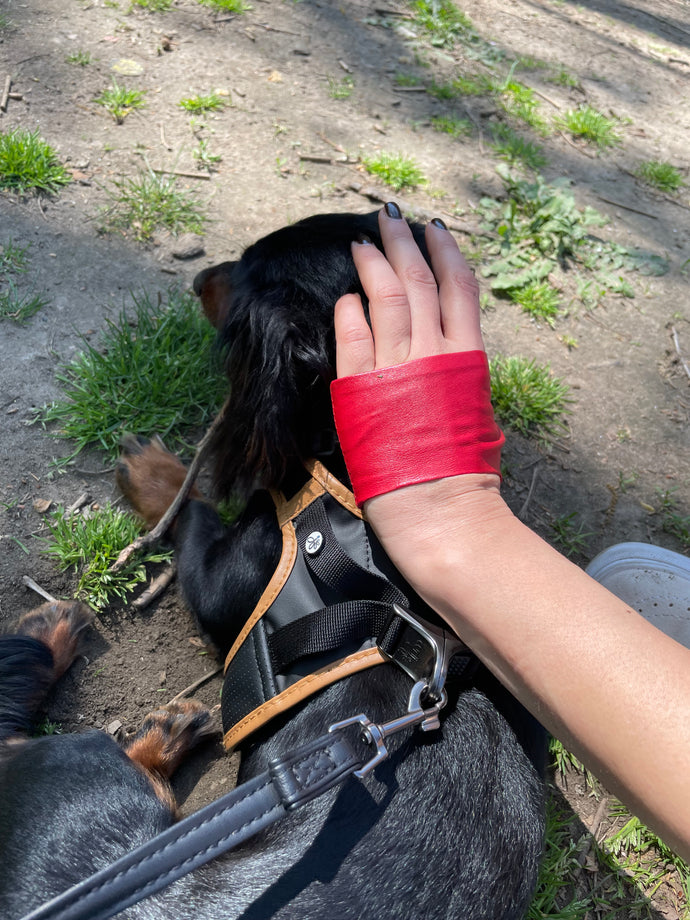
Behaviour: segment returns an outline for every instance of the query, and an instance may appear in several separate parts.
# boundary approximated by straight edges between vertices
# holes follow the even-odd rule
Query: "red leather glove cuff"
[[[505,439],[495,422],[492,408],[488,362],[484,352],[477,350],[428,357],[363,374],[336,379],[330,386],[337,431],[358,506],[377,495],[409,485],[466,473],[500,473],[500,451]]]

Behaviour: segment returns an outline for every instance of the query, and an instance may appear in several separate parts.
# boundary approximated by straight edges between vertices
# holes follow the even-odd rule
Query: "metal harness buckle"
[[[366,776],[389,755],[385,742],[386,738],[406,728],[419,726],[424,732],[440,728],[439,712],[446,705],[447,696],[444,686],[450,661],[454,655],[465,647],[461,641],[452,635],[420,618],[395,603],[393,614],[404,621],[403,630],[391,651],[382,650],[385,655],[401,667],[415,682],[411,690],[406,714],[384,723],[373,723],[363,712],[330,726],[328,730],[332,732],[353,725],[361,725],[363,739],[377,748],[374,757],[353,774],[361,779]]]

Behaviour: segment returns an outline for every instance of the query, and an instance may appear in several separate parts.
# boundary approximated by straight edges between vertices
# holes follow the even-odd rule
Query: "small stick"
[[[535,463],[533,471],[532,478],[526,499],[517,515],[518,520],[523,520],[535,489],[539,468],[538,464],[540,460]]]
[[[28,575],[24,575],[22,578],[22,582],[29,588],[38,594],[46,600],[53,603],[57,603],[57,599],[47,592]]]
[[[208,673],[197,680],[181,691],[170,700],[168,704],[176,702],[192,693],[200,687],[218,675],[223,672],[223,667],[221,666],[212,672]]]
[[[680,360],[681,364],[685,371],[687,376],[690,378],[690,368],[687,363],[681,352],[680,346],[680,342],[678,334],[676,329],[673,325],[671,329],[675,348]]]
[[[602,201],[606,203],[653,219],[658,219],[657,215],[632,207],[597,194],[597,197]]]
[[[162,123],[160,126],[160,135],[162,143],[170,152],[173,148],[168,143],[164,133],[164,127]]]
[[[143,609],[148,606],[151,602],[161,595],[173,580],[176,574],[176,564],[172,562],[154,579],[150,583],[144,591],[133,601],[131,605],[134,609],[139,610]]]
[[[4,112],[8,109],[7,108],[8,100],[12,82],[10,75],[7,75],[5,79],[4,89],[0,98],[0,110]]]
[[[89,501],[89,494],[86,492],[82,492],[79,496],[65,511],[65,516],[68,517],[75,513],[84,505]]]
[[[204,180],[210,180],[211,176],[203,173],[195,173],[182,171],[152,168],[152,172],[159,174],[172,175],[180,177]]]
[[[186,501],[203,462],[210,442],[223,421],[229,405],[230,396],[225,403],[198,445],[195,455],[189,468],[185,479],[177,495],[156,526],[146,534],[139,537],[122,550],[114,564],[110,567],[109,571],[118,572],[138,550],[154,544],[164,535]]]

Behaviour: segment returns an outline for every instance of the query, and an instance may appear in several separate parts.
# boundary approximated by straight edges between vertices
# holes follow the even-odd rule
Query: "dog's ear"
[[[202,271],[193,280],[193,291],[201,300],[203,310],[211,325],[219,331],[223,328],[232,297],[232,277],[236,262],[225,262]]]
[[[334,344],[332,307],[313,302],[298,283],[291,281],[242,295],[236,288],[231,311],[226,320],[221,337],[225,349],[227,374],[230,382],[231,404],[225,420],[211,446],[214,457],[214,481],[219,495],[246,494],[257,487],[278,488],[289,464],[311,456],[314,440],[325,428],[334,427],[328,387],[333,376]]]

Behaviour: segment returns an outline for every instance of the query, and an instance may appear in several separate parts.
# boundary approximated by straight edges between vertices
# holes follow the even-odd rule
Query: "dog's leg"
[[[272,501],[266,492],[258,492],[251,498],[246,510],[233,526],[225,527],[215,510],[195,487],[167,535],[175,545],[179,581],[187,601],[203,629],[223,653],[228,650],[244,620],[254,607],[280,558],[281,538]],[[150,528],[156,524],[176,495],[186,475],[186,468],[176,457],[167,451],[159,439],[148,440],[129,436],[124,441],[116,475],[118,485],[135,510]]]
[[[116,479],[119,487],[134,509],[141,517],[149,529],[153,528],[159,521],[178,493],[185,479],[187,470],[178,458],[167,450],[161,440],[157,436],[150,440],[139,436],[126,435],[121,442],[122,452],[116,468]],[[203,500],[203,495],[197,487],[193,485],[189,499]]]
[[[168,780],[193,748],[216,731],[210,720],[210,711],[196,700],[171,703],[147,715],[140,729],[124,746],[125,753],[149,778],[159,799],[174,811],[177,806]]]
[[[78,654],[82,630],[93,620],[93,613],[84,605],[77,602],[51,602],[38,607],[21,618],[14,634],[0,637],[0,740],[18,740],[29,730],[39,708],[52,685],[67,669]]]

